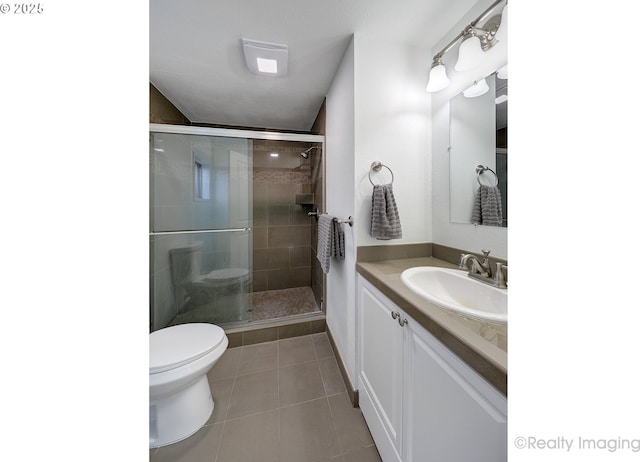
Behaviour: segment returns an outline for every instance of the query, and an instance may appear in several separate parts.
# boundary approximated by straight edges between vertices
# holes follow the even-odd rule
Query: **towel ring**
[[[391,185],[393,183],[394,179],[394,175],[391,169],[387,166],[378,161],[374,161],[371,165],[369,173],[369,179],[371,183],[371,184],[375,186],[375,182],[374,184],[371,177],[371,171],[378,172],[384,167],[390,172],[392,177],[391,181]]]
[[[480,181],[480,175],[484,173],[487,170],[494,174],[495,180],[495,185],[493,186],[498,186],[499,180],[497,174],[491,169],[487,166],[479,165],[477,165],[475,171],[476,169],[476,174],[478,183],[481,187],[483,185]]]

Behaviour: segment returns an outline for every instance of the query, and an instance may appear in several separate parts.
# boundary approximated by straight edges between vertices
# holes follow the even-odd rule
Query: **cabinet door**
[[[404,355],[403,348],[403,330],[392,316],[394,305],[385,303],[382,294],[365,281],[359,281],[360,348],[360,369],[359,373],[360,389],[360,406],[381,456],[385,462],[402,461],[402,382]]]
[[[405,461],[422,462],[438,461],[459,462],[499,462],[507,460],[507,402],[505,397],[423,328],[410,320],[406,331],[408,344],[407,361],[405,372],[405,431],[407,447]]]

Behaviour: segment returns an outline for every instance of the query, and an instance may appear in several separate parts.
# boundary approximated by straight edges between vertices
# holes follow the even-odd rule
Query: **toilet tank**
[[[175,287],[182,283],[192,281],[201,275],[201,264],[203,243],[201,241],[189,242],[183,246],[175,248],[169,250],[172,281]]]

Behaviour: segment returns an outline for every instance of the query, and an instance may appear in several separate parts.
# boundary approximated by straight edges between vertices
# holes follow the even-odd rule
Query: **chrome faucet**
[[[491,270],[488,257],[490,251],[483,249],[482,251],[484,258],[482,262],[475,255],[471,254],[462,254],[458,266],[462,269],[469,269],[469,275],[474,274],[478,274],[484,277],[491,278]],[[468,267],[468,262],[471,261],[471,268]]]
[[[482,250],[484,257],[481,262],[478,257],[472,254],[461,254],[460,260],[458,264],[459,268],[468,270],[468,276],[483,282],[499,288],[507,288],[506,282],[503,271],[508,266],[497,262],[495,274],[492,274],[492,272],[488,256],[491,251],[483,249]],[[470,268],[469,266],[469,262],[471,262]]]

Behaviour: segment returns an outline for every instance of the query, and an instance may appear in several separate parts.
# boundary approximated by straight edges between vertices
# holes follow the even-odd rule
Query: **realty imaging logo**
[[[578,437],[572,437],[558,436],[550,438],[542,438],[534,436],[517,436],[513,441],[515,448],[523,450],[542,450],[563,451],[567,452],[574,451],[585,451],[583,450],[614,452],[623,451],[640,452],[640,436],[637,438],[625,438],[621,437],[609,438],[597,438],[580,436]]]

